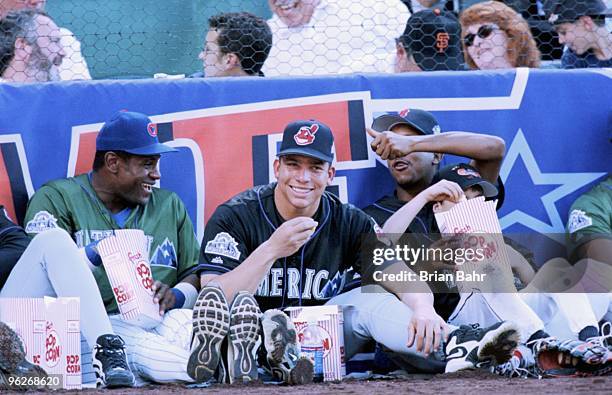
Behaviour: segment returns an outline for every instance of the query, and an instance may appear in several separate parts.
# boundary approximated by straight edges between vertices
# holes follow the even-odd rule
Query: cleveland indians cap
[[[418,109],[405,109],[397,113],[390,113],[379,116],[372,122],[372,129],[379,132],[391,130],[394,126],[401,125],[406,125],[414,129],[418,132],[424,135],[437,134],[441,132],[441,129],[437,120],[432,114],[426,111]]]
[[[155,155],[170,152],[177,152],[174,148],[160,143],[157,136],[157,125],[152,122],[149,117],[144,114],[135,112],[121,111],[116,114],[108,121],[104,124],[99,133],[96,140],[96,151],[124,151],[136,155]]]
[[[452,12],[435,9],[426,9],[415,13],[408,19],[404,32],[399,39],[406,51],[413,55],[415,61],[421,70],[426,71],[453,70],[466,70],[461,43],[461,26],[456,16]]]
[[[551,13],[548,20],[552,24],[556,25],[564,23],[573,23],[582,16],[612,16],[612,9],[607,7],[603,0],[552,0],[549,2],[545,2],[545,9],[550,9]]]
[[[471,186],[478,185],[483,189],[484,196],[488,198],[498,196],[498,189],[491,183],[483,179],[477,169],[470,165],[465,163],[460,163],[458,164],[448,165],[439,170],[432,181],[432,185],[443,179],[451,181],[456,183],[464,190]]]
[[[334,157],[332,152],[332,148],[334,140],[331,129],[326,125],[316,120],[298,120],[287,125],[284,130],[280,150],[277,155],[280,156],[292,154],[303,155],[319,159],[329,163],[332,163]]]

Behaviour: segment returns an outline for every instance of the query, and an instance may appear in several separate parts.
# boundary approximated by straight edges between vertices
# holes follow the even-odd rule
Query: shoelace
[[[551,342],[556,342],[557,338],[553,336],[542,338],[541,338],[530,341],[525,344],[525,345],[531,349],[534,355],[536,355],[541,348],[543,344]]]
[[[102,353],[106,358],[105,364],[108,369],[113,369],[120,368],[126,370],[130,369],[128,367],[124,349],[122,346],[112,346],[114,347],[103,348]]]

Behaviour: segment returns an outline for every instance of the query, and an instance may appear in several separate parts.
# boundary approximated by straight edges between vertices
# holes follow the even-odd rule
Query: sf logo
[[[301,146],[306,145],[312,144],[315,139],[315,135],[319,128],[319,124],[312,124],[310,127],[306,126],[301,127],[298,132],[294,135],[294,139],[297,144]]]
[[[437,47],[439,53],[443,53],[449,45],[449,34],[444,32],[438,32],[436,36],[436,49]]]

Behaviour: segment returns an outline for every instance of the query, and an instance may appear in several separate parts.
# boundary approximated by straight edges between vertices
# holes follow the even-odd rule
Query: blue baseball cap
[[[334,140],[331,129],[326,125],[316,120],[300,120],[288,124],[284,130],[282,142],[278,156],[291,155],[289,154],[303,155],[319,159],[325,162],[332,163],[334,156],[332,152],[332,148]]]
[[[157,134],[157,125],[152,122],[149,117],[144,114],[135,112],[121,111],[116,114],[108,121],[102,127],[96,139],[96,151],[123,151],[135,155],[156,155],[169,152],[174,152],[178,151],[167,145],[160,143]]]

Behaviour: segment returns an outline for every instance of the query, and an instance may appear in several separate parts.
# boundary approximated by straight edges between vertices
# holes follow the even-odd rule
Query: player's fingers
[[[377,138],[380,134],[380,133],[370,128],[366,127],[366,130],[367,134],[374,138]]]
[[[408,326],[408,332],[407,347],[412,347],[414,343],[415,339],[415,335],[416,331],[413,321],[410,321],[409,325]]]
[[[423,321],[419,320],[417,324],[416,331],[416,348],[417,352],[422,352],[424,344],[425,330],[425,326]]]
[[[436,322],[434,327],[433,336],[434,336],[433,343],[433,350],[431,351],[438,351],[439,347],[440,347],[441,341],[443,334],[443,330],[442,326],[438,323]]]
[[[431,321],[430,321],[426,323],[425,327],[424,348],[424,353],[426,356],[429,355],[432,350],[432,344],[434,340],[434,329],[435,323]]]
[[[442,333],[441,340],[445,342],[447,341],[450,334],[450,328],[447,323],[443,322],[441,323]]]
[[[391,153],[392,153],[391,146],[390,144],[386,144],[380,155],[381,159],[385,160],[390,159]]]

